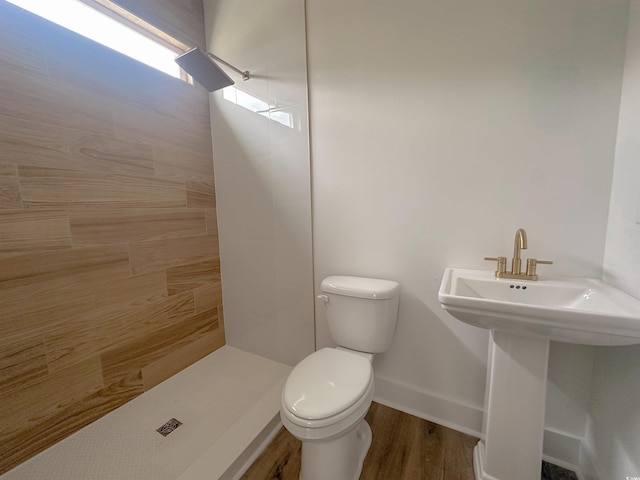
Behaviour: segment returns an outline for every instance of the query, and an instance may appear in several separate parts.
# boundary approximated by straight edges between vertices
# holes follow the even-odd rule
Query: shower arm
[[[227,67],[231,69],[242,76],[242,79],[245,81],[250,79],[250,73],[248,70],[244,71],[241,70],[213,54],[208,52],[205,52],[208,57],[217,62],[221,63]]]

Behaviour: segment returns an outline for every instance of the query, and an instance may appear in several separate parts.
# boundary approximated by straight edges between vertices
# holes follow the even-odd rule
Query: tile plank
[[[223,304],[221,304],[217,306],[218,321],[221,326],[224,327],[224,309]]]
[[[167,289],[168,295],[174,295],[189,290],[193,290],[205,285],[210,285],[220,281],[220,260],[218,258],[174,267],[166,269]]]
[[[204,337],[210,332],[218,329],[217,314],[215,310],[210,310],[181,321],[174,325],[164,328],[145,338],[126,343],[101,355],[105,383],[110,384],[136,374],[144,367],[183,347]]]
[[[46,78],[47,74],[47,63],[42,42],[36,39],[24,29],[24,25],[17,24],[12,21],[11,15],[0,15],[0,67],[4,69],[9,69],[32,76],[37,76],[41,78]]]
[[[162,239],[206,234],[206,221],[204,212],[190,209],[166,209],[110,209],[98,210],[92,209],[74,210],[69,213],[71,236],[74,245],[104,245]]]
[[[219,233],[218,232],[218,228],[217,209],[207,209],[205,212],[206,218],[207,232],[215,234]]]
[[[155,175],[160,178],[202,181],[203,182],[213,182],[214,175],[213,164],[213,158],[211,152],[206,152],[196,153],[163,146],[154,145],[153,152],[153,158]]]
[[[115,136],[132,141],[156,145],[174,149],[179,146],[179,150],[212,157],[211,127],[204,125],[197,126],[187,124],[180,119],[172,118],[170,113],[166,115],[158,115],[157,111],[151,110],[154,105],[134,106],[122,103],[114,106],[114,118]]]
[[[26,75],[16,70],[4,68],[0,68],[0,76],[3,80],[0,84],[0,104],[2,108],[3,115],[19,119],[27,120],[73,128],[81,125],[83,130],[106,135],[114,135],[112,105],[108,100],[94,95],[87,91],[71,87],[63,82],[57,82],[50,78],[41,78],[31,75]]]
[[[205,285],[199,288],[194,291],[195,297],[195,304],[196,312],[200,313],[200,312],[214,308],[222,305],[222,282],[218,281],[211,285]]]
[[[67,127],[39,122],[32,119],[19,119],[0,114],[0,123],[3,127],[0,139],[0,160],[24,166],[56,168],[97,173],[107,173],[135,175],[151,177],[154,175],[153,150],[149,145],[124,140],[107,135],[88,132],[79,127]]]
[[[136,274],[160,270],[180,265],[218,258],[218,235],[207,234],[207,235],[134,243],[130,244],[130,253],[132,272]]]
[[[73,318],[53,329],[44,338],[47,359],[50,371],[55,371],[115,348],[119,345],[141,339],[194,314],[195,310],[194,295],[190,293],[179,295],[139,308],[133,308],[127,305],[119,306],[115,305],[92,312],[84,316]]]
[[[0,395],[0,437],[11,437],[23,430],[31,428],[76,402],[98,391],[104,387],[100,362],[99,358],[95,357],[89,360],[47,376],[37,383],[27,388],[10,393]]]
[[[144,392],[141,377],[137,375],[108,386],[70,405],[43,419],[38,423],[20,431],[13,435],[4,437],[0,445],[0,457],[2,461],[0,468],[0,474],[5,472],[44,450],[110,412]]]
[[[91,313],[99,315],[101,310],[111,308],[115,305],[128,308],[140,307],[157,302],[166,296],[166,284],[163,271],[130,277],[126,253],[112,247],[101,247],[88,252],[75,250],[67,252],[11,257],[2,263],[8,265],[8,272],[14,270],[14,274],[8,274],[6,280],[1,278],[4,270],[0,271],[0,289],[3,293],[3,314],[0,318],[0,326],[6,339],[14,339],[44,335],[70,319]],[[24,265],[22,269],[14,269],[14,264],[20,265],[22,259]],[[122,271],[123,265],[127,271]]]
[[[187,204],[184,183],[165,180],[121,175],[93,174],[68,170],[20,166],[18,169],[20,178],[22,199],[26,208],[42,207],[75,208],[138,208],[153,207],[160,208],[183,207]]]
[[[191,208],[200,208],[215,209],[216,207],[215,187],[213,182],[209,183],[205,182],[190,181],[186,181],[187,201],[187,206]]]
[[[0,164],[0,209],[18,209],[22,208],[22,204],[19,189],[19,185],[16,165]]]
[[[2,387],[2,394],[7,394],[19,389],[24,389],[36,383],[48,374],[48,369],[45,350],[41,338],[37,337],[28,339],[14,343],[5,343],[0,339],[0,384]]]
[[[99,276],[105,273],[123,274],[129,272],[129,260],[128,251],[125,246],[104,246],[92,248],[76,248],[59,252],[40,252],[3,260],[0,270],[0,289],[7,289],[17,286],[37,286],[41,284],[47,284],[51,287],[56,283],[69,280],[71,284],[74,276],[90,273],[94,273]]]
[[[66,211],[54,210],[46,210],[32,211],[16,210],[6,211],[0,210],[0,257],[22,254],[34,251],[65,249],[71,248],[71,235]]]
[[[163,357],[147,365],[142,368],[142,375],[145,391],[150,389],[199,360],[205,356],[221,347],[225,344],[224,328],[217,328],[208,332],[202,337]]]
[[[170,271],[172,296],[168,296],[165,270],[202,262],[215,262],[219,258],[217,235],[204,206],[215,206],[214,175],[208,94],[203,88],[184,83],[0,0],[0,332],[0,474],[145,391],[140,366],[152,363],[145,371],[147,387],[225,341],[217,316],[223,309],[200,294],[197,308],[195,290],[215,284],[215,268]],[[153,18],[152,23],[166,26],[204,46],[203,0],[126,0]],[[103,386],[100,356],[121,351],[113,368],[118,371],[110,385]],[[90,373],[81,368],[96,363]]]

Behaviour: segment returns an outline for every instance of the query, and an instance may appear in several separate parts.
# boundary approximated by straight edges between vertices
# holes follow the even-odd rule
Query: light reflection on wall
[[[30,12],[130,57],[172,76],[181,79],[181,70],[174,60],[178,52],[166,47],[157,41],[135,30],[97,9],[78,0],[57,0],[53,2],[44,2],[40,0],[7,0],[11,3]],[[141,20],[137,19],[141,24],[146,23]]]
[[[271,106],[267,102],[237,88],[232,85],[223,89],[223,98],[226,100],[279,123],[289,128],[294,128],[293,116],[289,113],[282,111],[280,107]]]

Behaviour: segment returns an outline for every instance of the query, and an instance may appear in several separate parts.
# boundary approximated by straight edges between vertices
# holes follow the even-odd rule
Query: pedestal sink
[[[640,301],[597,279],[566,277],[557,277],[536,281],[527,281],[495,278],[494,272],[454,268],[446,268],[438,295],[442,307],[459,320],[472,325],[491,330],[483,438],[474,449],[474,468],[476,480],[540,480],[549,340],[590,345],[628,345],[640,343]]]

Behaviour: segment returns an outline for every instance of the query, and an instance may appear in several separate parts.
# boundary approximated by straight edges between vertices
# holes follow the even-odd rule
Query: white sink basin
[[[441,306],[459,320],[475,326],[529,337],[589,345],[627,345],[640,343],[640,301],[597,279],[566,277],[558,277],[536,281],[497,279],[492,271],[446,268],[438,295]]]

